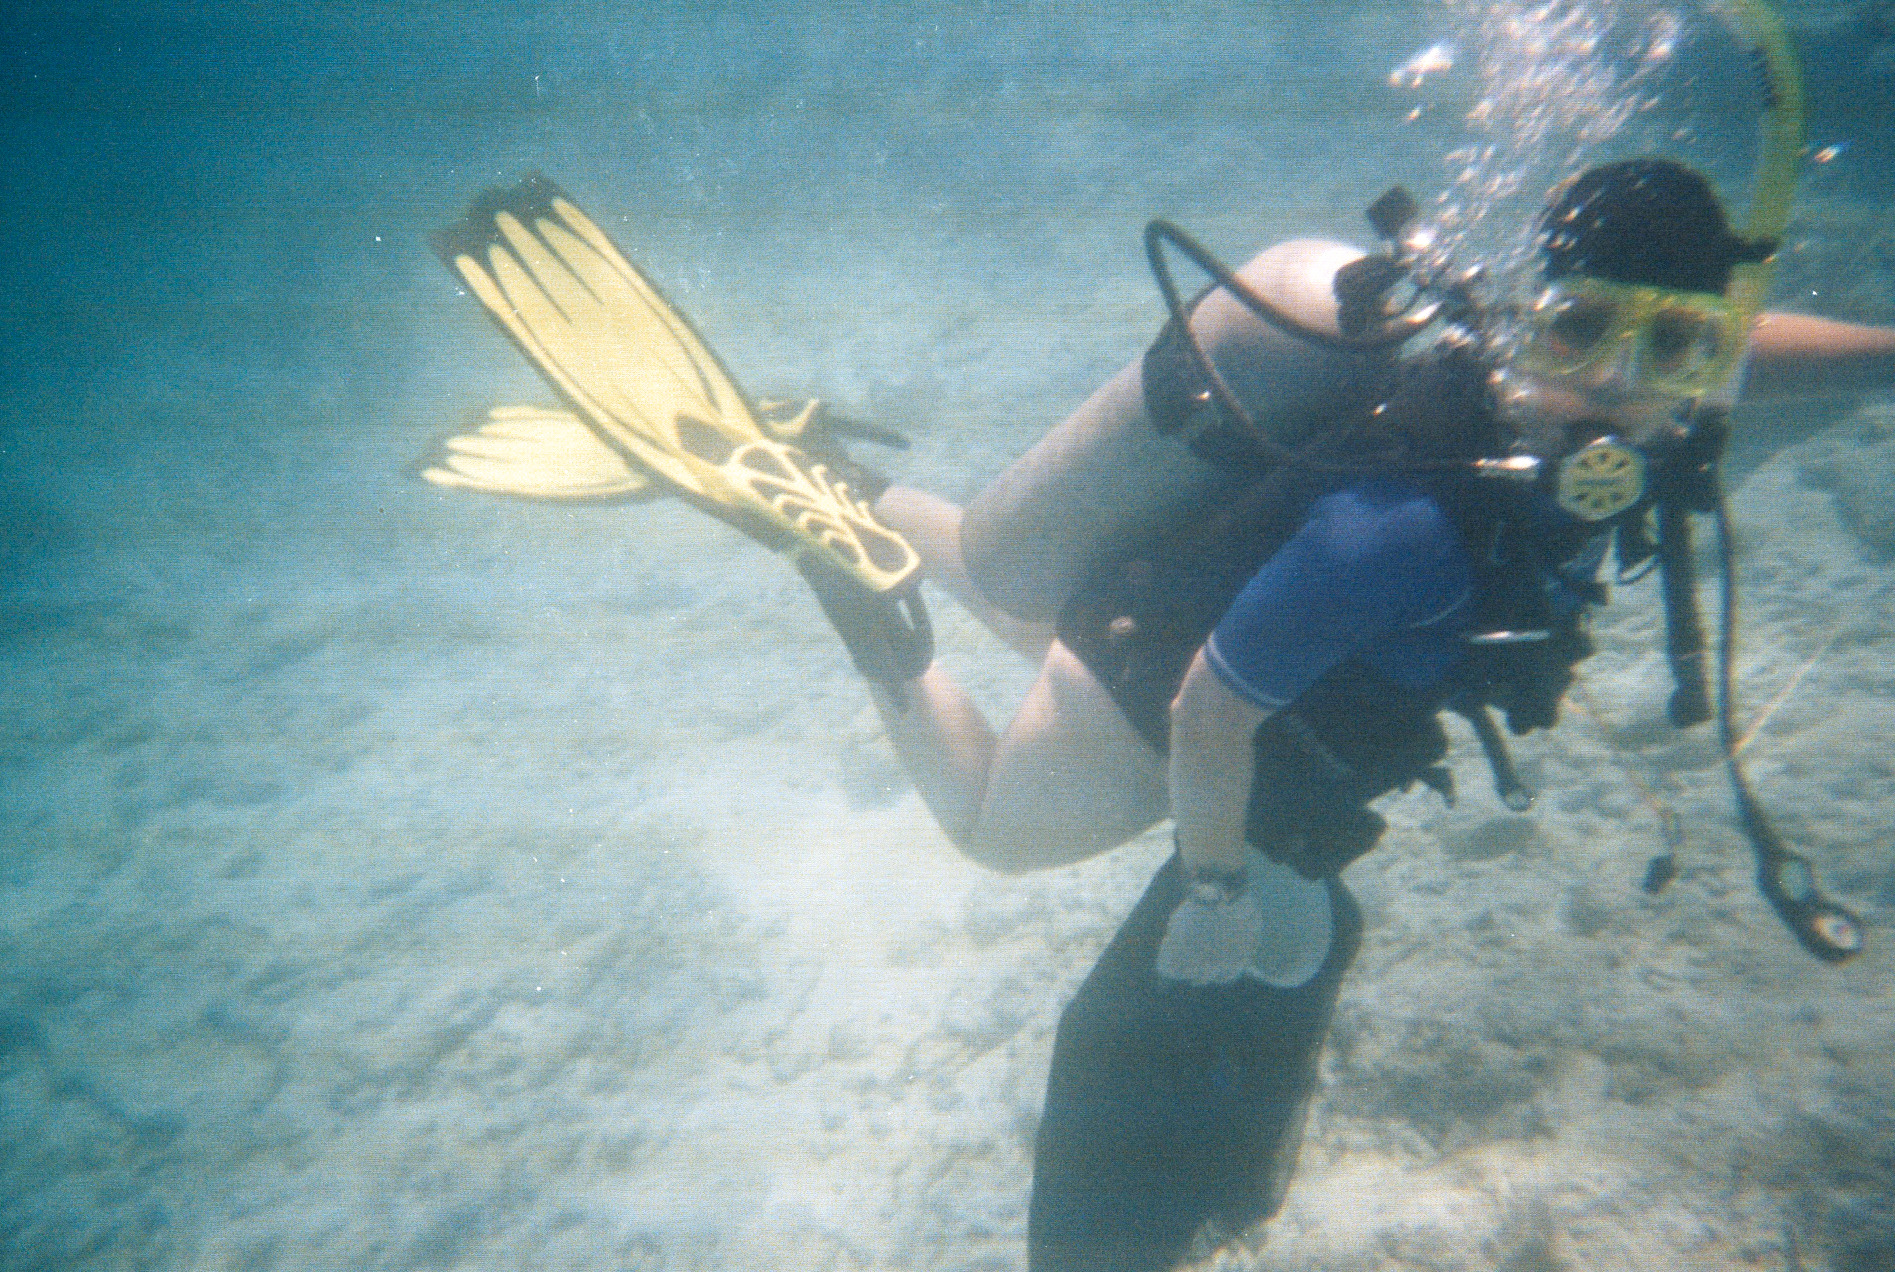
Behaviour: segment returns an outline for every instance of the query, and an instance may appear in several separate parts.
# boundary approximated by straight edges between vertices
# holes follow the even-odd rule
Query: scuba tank
[[[1194,442],[1194,423],[1217,412],[1207,393],[1187,402],[1171,401],[1165,387],[1179,381],[1163,363],[1183,358],[1186,344],[1174,321],[1147,354],[1121,370],[986,488],[965,510],[960,547],[969,576],[988,601],[1023,621],[1052,621],[1094,561],[1202,509],[1246,477],[1207,457]],[[1292,322],[1271,324],[1222,286],[1201,294],[1189,309],[1189,334],[1272,441],[1289,448],[1366,407],[1395,351],[1391,346],[1356,347],[1340,340],[1337,275],[1366,256],[1356,247],[1328,240],[1296,239],[1269,248],[1236,271],[1237,277]]]

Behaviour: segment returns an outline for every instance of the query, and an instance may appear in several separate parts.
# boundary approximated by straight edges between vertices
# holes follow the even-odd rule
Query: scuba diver
[[[1057,866],[1110,850],[1172,816],[1177,846],[1061,1016],[1035,1156],[1027,1241],[1032,1272],[1161,1272],[1272,1215],[1283,1200],[1340,982],[1361,941],[1361,916],[1339,876],[1385,829],[1370,801],[1421,782],[1450,795],[1444,710],[1470,723],[1509,807],[1527,804],[1494,713],[1515,733],[1551,726],[1580,659],[1608,552],[1623,578],[1659,567],[1678,726],[1717,721],[1763,893],[1807,950],[1840,961],[1861,948],[1856,918],[1820,892],[1808,862],[1782,841],[1744,782],[1729,732],[1729,537],[1716,468],[1736,397],[1895,386],[1895,331],[1761,311],[1801,152],[1800,88],[1774,18],[1737,6],[1767,72],[1765,156],[1747,225],[1734,231],[1709,183],[1685,166],[1649,158],[1597,166],[1556,189],[1536,225],[1544,288],[1517,314],[1477,301],[1478,281],[1417,251],[1413,200],[1394,190],[1369,210],[1384,251],[1308,239],[1273,246],[1233,273],[1173,225],[1153,222],[1145,246],[1172,315],[1155,342],[963,509],[915,489],[887,485],[840,450],[843,421],[751,403],[697,334],[583,212],[543,177],[486,195],[435,244],[445,260],[573,408],[504,410],[424,474],[439,484],[546,498],[676,494],[792,556],[866,679],[895,750],[945,834],[970,857],[1007,873]],[[998,733],[938,664],[917,582],[937,583],[1041,668],[1017,713]],[[1721,657],[1710,659],[1694,598],[1692,514],[1716,518],[1727,590]],[[1214,283],[1187,305],[1172,282],[1167,251],[1183,251]]]

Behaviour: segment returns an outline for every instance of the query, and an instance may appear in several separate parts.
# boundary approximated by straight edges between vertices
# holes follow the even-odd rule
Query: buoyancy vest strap
[[[1525,812],[1531,807],[1534,797],[1533,792],[1520,777],[1505,739],[1500,732],[1486,703],[1473,695],[1463,694],[1448,702],[1448,708],[1464,719],[1473,730],[1489,766],[1497,795],[1505,806],[1515,812]]]

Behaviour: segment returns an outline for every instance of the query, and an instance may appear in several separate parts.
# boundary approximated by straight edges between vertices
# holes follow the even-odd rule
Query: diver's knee
[[[1023,847],[1028,841],[1025,837],[1010,833],[993,834],[983,822],[978,820],[960,835],[949,835],[957,849],[971,861],[998,874],[1013,877],[1025,875],[1048,864],[1040,859],[1037,853]]]
[[[971,858],[978,864],[1004,877],[1019,878],[1046,867],[1045,863],[1029,860],[1015,856],[988,853]]]

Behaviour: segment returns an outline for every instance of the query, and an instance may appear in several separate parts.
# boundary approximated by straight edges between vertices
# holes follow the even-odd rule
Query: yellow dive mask
[[[1637,285],[1571,275],[1548,286],[1531,310],[1520,364],[1530,371],[1562,376],[1596,370],[1612,363],[1625,363],[1629,382],[1652,391],[1692,398],[1723,390],[1736,375],[1744,355],[1752,311],[1715,294]]]
[[[1710,0],[1708,6],[1748,48],[1761,80],[1760,147],[1750,206],[1741,236],[1697,221],[1698,233],[1713,232],[1723,243],[1702,245],[1699,255],[1680,250],[1672,228],[1659,219],[1648,228],[1654,239],[1600,254],[1585,240],[1602,226],[1586,201],[1600,192],[1584,175],[1567,185],[1567,199],[1550,207],[1542,225],[1550,285],[1528,316],[1521,354],[1523,366],[1543,374],[1572,375],[1624,360],[1628,381],[1656,392],[1729,403],[1735,396],[1751,322],[1769,293],[1775,251],[1788,224],[1805,136],[1801,75],[1778,16],[1761,0]],[[1649,172],[1619,173],[1619,179],[1641,187]],[[1609,165],[1590,174],[1640,167],[1634,162]],[[1648,213],[1632,199],[1634,217]],[[1659,269],[1660,276],[1640,276],[1646,269]],[[1696,178],[1713,201],[1708,183]]]

